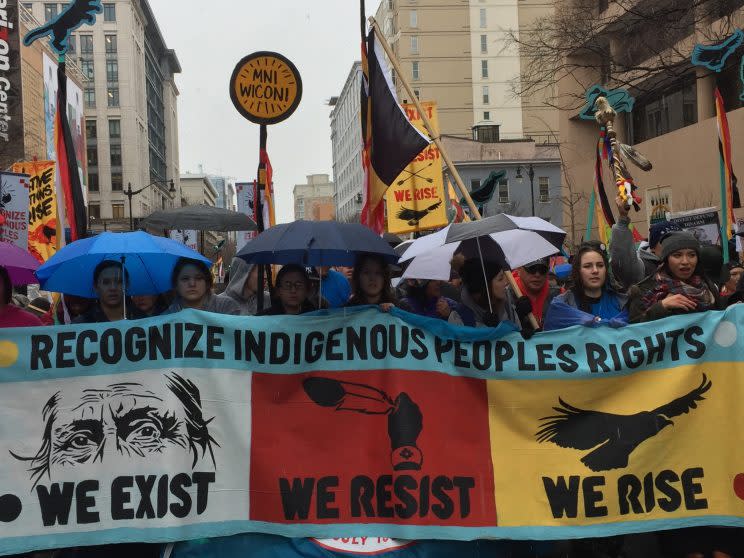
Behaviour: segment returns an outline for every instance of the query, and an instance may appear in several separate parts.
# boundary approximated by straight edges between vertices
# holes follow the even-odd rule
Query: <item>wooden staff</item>
[[[439,132],[435,131],[412,88],[399,65],[395,55],[381,31],[374,17],[368,19],[377,39],[387,55],[396,73],[409,97],[416,107],[424,125],[432,140],[439,150],[442,158],[445,163],[468,206],[475,220],[480,220],[482,217],[472,199],[470,193],[465,186],[455,166],[452,162],[443,146]],[[512,273],[506,273],[507,279],[517,297],[524,296],[516,282]],[[530,313],[527,317],[534,329],[538,329],[539,325],[534,315]]]
[[[632,205],[638,212],[639,208],[638,204],[639,199],[634,194],[635,186],[631,177],[626,168],[621,156],[621,148],[616,136],[616,132],[614,128],[614,120],[617,114],[605,97],[600,96],[596,100],[594,106],[596,110],[595,115],[596,121],[604,128],[612,150],[612,162],[611,167],[618,191],[619,196],[629,209]]]

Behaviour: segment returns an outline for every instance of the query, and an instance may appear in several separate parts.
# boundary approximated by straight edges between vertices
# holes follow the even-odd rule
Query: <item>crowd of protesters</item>
[[[93,323],[145,318],[189,308],[215,313],[249,316],[299,315],[323,309],[375,305],[386,311],[393,307],[462,327],[496,327],[504,323],[517,328],[526,339],[538,332],[603,321],[614,327],[721,308],[744,301],[744,266],[735,260],[724,265],[720,248],[701,245],[696,238],[668,221],[651,225],[648,239],[636,249],[625,205],[618,200],[620,219],[613,227],[610,247],[592,241],[580,245],[570,257],[570,273],[553,274],[547,259],[533,262],[513,271],[488,258],[452,257],[450,281],[394,278],[402,271],[374,254],[361,256],[352,268],[308,268],[294,264],[283,265],[276,274],[270,290],[260,291],[259,268],[235,257],[231,265],[229,282],[221,294],[216,294],[212,271],[201,261],[181,258],[173,269],[171,293],[124,297],[122,285],[129,280],[119,261],[102,261],[91,275],[95,300],[63,293],[52,303],[45,297],[26,298],[22,292],[14,291],[7,271],[0,265],[0,327],[28,327],[69,323]],[[654,537],[660,553],[654,555],[725,558],[736,555],[743,536],[740,529],[693,528]],[[623,537],[583,541],[574,548],[583,550],[569,555],[561,544],[527,543],[525,556],[622,556]],[[98,555],[93,549],[66,552],[68,556],[158,555],[151,545],[118,545],[114,553],[109,546]],[[510,285],[509,272],[521,292],[518,296]]]

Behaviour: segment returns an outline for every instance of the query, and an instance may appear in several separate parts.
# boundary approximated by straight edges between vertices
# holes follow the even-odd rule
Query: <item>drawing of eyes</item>
[[[155,421],[151,419],[139,419],[131,423],[131,432],[126,436],[125,441],[131,443],[151,443],[160,440],[162,431],[160,425]]]
[[[65,439],[61,440],[61,449],[64,450],[83,451],[97,446],[98,444],[95,433],[91,430],[84,429],[78,430],[72,433]]]

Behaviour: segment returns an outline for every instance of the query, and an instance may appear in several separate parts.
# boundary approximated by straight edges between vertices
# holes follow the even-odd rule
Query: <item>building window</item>
[[[412,61],[412,79],[415,80],[419,80],[420,78],[420,70],[419,63],[418,61],[414,61],[413,63]]]
[[[389,10],[395,9],[394,8],[394,0],[387,0],[387,6]]]
[[[417,11],[412,9],[409,13],[409,19],[410,27],[413,28],[418,28]]]
[[[99,192],[99,176],[97,171],[93,171],[89,170],[88,175],[88,190],[92,192]]]
[[[414,35],[410,37],[410,50],[411,54],[419,54],[419,47],[418,36]]]
[[[112,191],[122,191],[123,185],[122,174],[119,172],[112,172],[111,175]]]
[[[488,78],[488,60],[481,60],[481,74],[482,78]]]
[[[484,111],[483,114],[483,120],[488,121],[490,120],[490,111]]]
[[[471,192],[477,190],[480,186],[480,179],[471,179],[470,184],[470,186]]]
[[[111,3],[107,3],[103,5],[104,22],[116,22],[116,15],[115,4]]]
[[[631,126],[632,144],[636,144],[693,124],[697,123],[697,107],[696,84],[693,76],[675,84],[665,90],[648,95],[637,99],[632,113]]]
[[[118,62],[116,59],[106,60],[106,76],[107,82],[118,82]]]
[[[120,120],[108,120],[109,130],[109,139],[120,139],[121,137]]]
[[[538,177],[539,191],[539,202],[549,202],[549,177]]]
[[[509,193],[508,180],[503,179],[498,182],[498,203],[509,203]]]
[[[94,62],[92,58],[88,59],[84,58],[80,60],[80,65],[81,71],[85,78],[89,80],[94,80]]]
[[[44,4],[45,22],[48,22],[57,17],[58,13],[58,5],[55,3],[52,4]]]
[[[99,220],[100,218],[100,205],[98,204],[94,204],[90,203],[89,205],[88,203],[88,215],[89,219],[94,220]]]
[[[107,91],[108,107],[119,107],[119,87],[108,87]]]
[[[95,108],[96,106],[95,93],[95,89],[92,87],[86,87],[84,91],[84,103],[86,108]]]
[[[105,51],[107,55],[116,54],[117,52],[117,39],[116,35],[107,34],[105,37]]]
[[[70,35],[68,38],[68,54],[75,54],[77,49],[76,48],[76,39],[75,35]]]
[[[80,52],[82,55],[89,54],[93,54],[93,35],[80,35]]]
[[[89,166],[97,166],[98,164],[97,146],[91,146],[87,148],[87,161]]]
[[[89,140],[97,138],[97,124],[95,120],[86,120],[86,138]]]
[[[487,26],[486,10],[485,8],[481,8],[480,10],[479,8],[479,17],[480,27],[482,28],[486,28]]]
[[[482,103],[485,104],[489,104],[490,100],[489,99],[489,90],[488,86],[483,86],[482,89]]]
[[[607,10],[609,4],[609,0],[598,0],[598,10],[600,14]]]
[[[28,11],[32,12],[33,4],[30,2],[23,2],[22,4]]]
[[[123,203],[112,203],[112,218],[115,219],[124,219],[124,207]]]
[[[111,144],[110,147],[110,161],[112,167],[122,167],[122,159],[121,144]]]
[[[480,35],[480,47],[481,53],[485,54],[486,53],[488,52],[487,43],[487,35]]]

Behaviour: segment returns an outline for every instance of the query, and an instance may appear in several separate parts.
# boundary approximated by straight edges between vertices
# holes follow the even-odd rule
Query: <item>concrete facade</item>
[[[519,46],[507,40],[509,33],[528,33],[533,20],[550,12],[552,5],[541,0],[464,0],[456,3],[449,0],[432,0],[422,3],[412,0],[382,0],[376,18],[399,61],[406,78],[420,99],[438,102],[441,134],[459,137],[475,137],[474,126],[489,126],[498,139],[519,139],[530,137],[543,142],[554,142],[558,127],[557,110],[544,105],[545,93],[523,97],[517,92],[522,62]],[[399,80],[395,80],[399,100],[404,101],[407,95]]]
[[[491,172],[505,170],[506,175],[496,190],[492,199],[485,207],[484,216],[502,213],[518,216],[536,215],[560,227],[564,226],[560,160],[557,146],[537,144],[533,141],[506,141],[495,143],[483,143],[467,139],[445,136],[443,142],[466,187],[471,191],[476,190]],[[529,173],[530,165],[534,171],[532,196],[530,192],[530,182]],[[460,194],[445,166],[443,172]]]
[[[682,78],[676,81],[668,80],[666,87],[655,89],[642,81],[628,92],[637,98],[632,114],[621,113],[615,123],[619,141],[632,144],[653,163],[654,169],[646,173],[629,164],[629,169],[640,188],[640,195],[667,188],[671,190],[671,212],[713,206],[720,207],[719,182],[719,160],[716,123],[712,92],[717,82],[724,96],[733,146],[732,155],[734,172],[741,175],[744,168],[744,153],[738,146],[744,136],[744,102],[737,98],[740,85],[736,67],[726,69],[718,75],[692,67],[687,58],[682,69],[675,70]],[[579,242],[585,230],[588,200],[591,193],[595,146],[599,133],[597,123],[576,119],[578,110],[565,110],[560,112],[561,147],[565,167],[564,196],[572,196],[580,201],[576,206],[577,224],[574,243]],[[600,69],[587,60],[587,68],[572,77],[558,81],[558,93],[564,97],[581,95],[583,84],[601,83]],[[687,56],[696,42],[709,42],[704,38],[721,21],[710,21],[702,29],[699,24],[693,33],[668,46]],[[624,28],[618,36],[609,35],[612,57],[624,55],[623,43],[633,30]],[[649,209],[644,201],[640,212],[631,211],[631,219],[642,234],[648,231]],[[609,25],[622,20],[623,12],[613,2],[603,14]],[[616,190],[606,163],[604,169],[606,191],[613,204]],[[730,15],[733,27],[744,26],[744,8],[739,8]],[[732,55],[732,64],[738,66],[738,57]],[[654,64],[654,60],[649,59],[638,63]],[[605,87],[614,87],[611,79]],[[591,235],[596,238],[596,224]]]
[[[329,175],[325,174],[307,175],[307,183],[295,185],[293,190],[294,208],[294,216],[295,220],[309,220],[318,221],[335,219],[335,211],[334,194],[335,188],[334,183],[329,180]]]
[[[355,221],[361,211],[364,179],[362,164],[362,146],[359,90],[362,76],[360,62],[354,62],[339,96],[332,99],[333,109],[330,114],[331,136],[333,163],[333,178],[335,186],[334,200],[336,211],[336,218],[341,221]]]
[[[133,212],[135,220],[146,216],[153,211],[178,205],[180,200],[179,183],[177,89],[173,75],[182,71],[174,51],[168,49],[147,0],[112,0],[104,3],[104,13],[99,14],[94,25],[80,27],[72,36],[68,58],[77,61],[87,81],[84,87],[88,160],[88,201],[91,213],[99,214],[101,221],[106,221],[109,230],[127,230],[129,226],[129,203],[123,192],[130,182],[134,191],[156,182],[133,198]],[[25,3],[39,21],[44,22],[54,9],[59,12],[64,8],[62,3],[34,1]],[[169,195],[167,181],[172,179],[175,183],[177,195]]]

